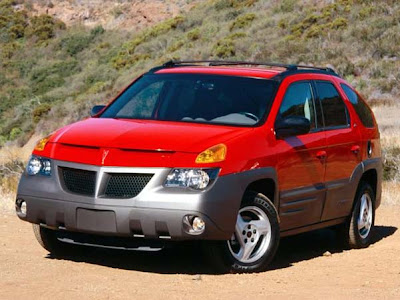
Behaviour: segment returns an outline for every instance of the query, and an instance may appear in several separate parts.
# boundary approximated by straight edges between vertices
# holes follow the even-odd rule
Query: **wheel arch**
[[[352,177],[353,186],[354,186],[353,192],[354,198],[362,182],[368,183],[372,188],[374,193],[375,199],[375,208],[379,207],[381,202],[382,184],[383,171],[382,158],[372,158],[374,159],[369,159],[362,162],[355,170]],[[354,201],[352,206],[354,208]]]
[[[361,184],[361,182],[365,182],[369,184],[372,188],[374,192],[376,199],[377,190],[378,178],[378,174],[376,169],[371,169],[366,171],[365,171],[362,176],[359,184]]]
[[[272,201],[274,205],[277,209],[278,201],[276,195],[278,194],[277,187],[277,185],[274,179],[270,178],[261,178],[263,179],[258,179],[248,184],[248,185],[245,190],[245,194],[248,191],[253,191],[258,192],[263,194],[270,199],[271,203]]]

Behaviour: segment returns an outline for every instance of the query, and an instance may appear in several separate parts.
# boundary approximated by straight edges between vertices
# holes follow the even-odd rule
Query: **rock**
[[[191,279],[197,281],[201,281],[202,279],[201,275],[196,275]]]
[[[328,257],[332,256],[331,252],[327,251],[323,253],[323,256]]]

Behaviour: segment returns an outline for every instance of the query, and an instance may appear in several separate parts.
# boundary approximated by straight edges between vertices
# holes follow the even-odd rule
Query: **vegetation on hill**
[[[0,145],[25,144],[34,133],[46,134],[64,125],[87,116],[90,108],[95,104],[105,103],[136,76],[148,69],[171,59],[232,59],[300,63],[331,66],[360,90],[373,104],[390,103],[399,95],[400,65],[400,2],[393,0],[364,0],[308,1],[290,0],[275,1],[239,0],[215,0],[203,1],[185,14],[157,24],[140,32],[130,32],[129,28],[107,31],[103,27],[87,28],[82,26],[66,27],[64,23],[48,15],[32,16],[24,9],[22,0],[0,0]]]

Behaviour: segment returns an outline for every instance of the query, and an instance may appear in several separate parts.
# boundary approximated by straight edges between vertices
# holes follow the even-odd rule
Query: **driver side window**
[[[298,82],[290,85],[287,90],[283,100],[280,108],[278,117],[282,119],[291,116],[296,116],[303,117],[309,120],[311,124],[311,130],[316,128],[315,112],[315,108],[313,98],[312,88],[310,82]]]

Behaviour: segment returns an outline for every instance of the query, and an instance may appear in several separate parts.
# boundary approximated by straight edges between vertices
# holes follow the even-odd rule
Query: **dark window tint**
[[[322,105],[325,127],[330,127],[347,126],[349,123],[347,109],[344,103],[334,85],[328,82],[316,82],[316,87],[318,95]]]
[[[360,97],[353,89],[348,86],[344,84],[340,84],[343,90],[352,104],[352,105],[359,117],[361,121],[365,127],[374,127],[374,122],[371,110],[368,107],[365,103]]]
[[[192,122],[253,126],[261,122],[267,113],[273,98],[276,87],[276,81],[251,78],[197,74],[154,74],[144,76],[134,83],[111,104],[100,117],[105,118],[138,119],[146,119],[167,121]]]
[[[295,83],[289,86],[287,90],[280,109],[278,118],[284,118],[290,116],[299,116],[307,118],[311,124],[311,129],[315,128],[315,111],[312,90],[310,82],[298,82],[300,83]]]

